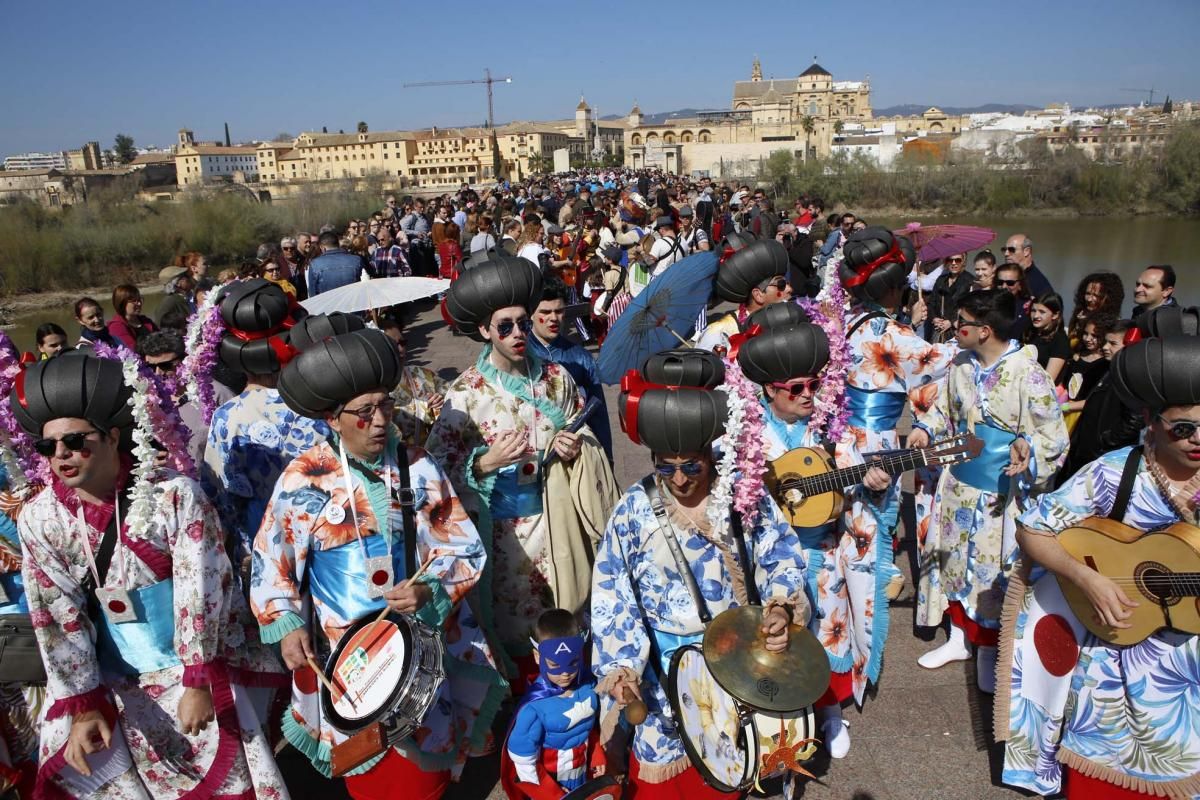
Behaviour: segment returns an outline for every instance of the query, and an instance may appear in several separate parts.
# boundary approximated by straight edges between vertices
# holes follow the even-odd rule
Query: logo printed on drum
[[[762,696],[771,701],[773,701],[778,693],[780,688],[777,682],[770,678],[760,678],[756,685],[756,691]]]

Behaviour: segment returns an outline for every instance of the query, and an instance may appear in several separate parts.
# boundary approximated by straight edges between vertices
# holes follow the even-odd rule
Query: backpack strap
[[[1108,518],[1117,521],[1123,521],[1132,492],[1134,483],[1140,468],[1144,450],[1143,446],[1139,445],[1131,448],[1124,465],[1113,506],[1108,514]]]
[[[760,593],[754,579],[753,565],[751,563],[744,534],[744,526],[740,515],[731,507],[730,512],[731,527],[737,550],[738,557],[743,573],[743,578],[749,604],[758,606],[762,605]]]
[[[697,582],[681,550],[666,511],[656,483],[653,476],[646,476],[641,482],[657,521],[659,530],[665,539],[676,566],[686,584],[696,606],[700,620],[706,626],[711,622],[712,616],[701,593]]]

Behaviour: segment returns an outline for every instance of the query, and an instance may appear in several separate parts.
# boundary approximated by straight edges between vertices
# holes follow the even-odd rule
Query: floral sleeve
[[[910,390],[909,395],[915,417],[915,427],[925,430],[932,441],[951,433],[952,424],[950,406],[950,375],[943,373],[936,382],[928,383]]]
[[[473,455],[476,449],[485,444],[470,416],[466,392],[448,391],[441,412],[431,430],[425,446],[431,458],[442,466],[455,489],[463,496],[464,502],[468,501],[470,484],[467,472],[473,462]]]
[[[773,499],[766,495],[760,502],[760,523],[755,543],[756,581],[763,603],[789,605],[793,610],[793,616],[797,624],[806,624],[811,604],[807,594],[806,566],[803,557],[803,550],[795,531],[787,522]]]
[[[174,523],[167,526],[172,562],[173,598],[175,613],[175,648],[184,666],[184,685],[197,685],[208,682],[199,677],[201,670],[219,657],[223,612],[228,612],[224,597],[233,580],[232,569],[224,547],[223,530],[212,505],[199,496],[198,486],[178,480],[166,486],[160,500],[164,507],[174,509]]]
[[[47,714],[48,720],[99,707],[106,703],[92,637],[93,626],[87,615],[87,597],[63,550],[52,538],[59,530],[57,521],[45,518],[48,502],[35,502],[24,510],[18,521],[18,531],[23,551],[22,574],[32,621],[47,675],[47,692],[56,701]]]
[[[475,527],[459,500],[450,482],[431,459],[423,456],[414,448],[410,453],[413,481],[424,501],[417,514],[418,537],[418,564],[433,558],[428,569],[429,583],[435,594],[432,615],[439,617],[435,622],[440,625],[448,614],[451,606],[462,600],[480,579],[486,560],[485,550]]]
[[[299,586],[302,579],[311,544],[311,521],[325,503],[325,496],[317,492],[289,491],[284,486],[289,473],[285,471],[277,483],[253,546],[249,599],[252,612],[260,624],[262,641],[275,644],[292,631],[304,626]]]
[[[631,491],[627,493],[614,510],[596,553],[592,584],[591,616],[594,639],[593,670],[600,681],[623,666],[640,676],[646,667],[650,653],[649,635],[645,629],[631,580],[631,571],[620,542],[630,538],[630,529],[640,529],[635,502],[645,494]],[[651,513],[647,505],[641,519]]]
[[[1029,430],[1023,431],[1031,446],[1029,470],[1034,485],[1046,485],[1065,461],[1069,440],[1069,435],[1049,375],[1034,362],[1026,371],[1021,386],[1022,399],[1025,405],[1025,419]]]

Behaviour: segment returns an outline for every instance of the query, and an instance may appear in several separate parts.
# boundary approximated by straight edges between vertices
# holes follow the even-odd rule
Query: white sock
[[[818,712],[822,719],[821,725],[826,747],[832,759],[844,759],[848,754],[851,742],[847,722],[843,719],[841,708],[838,704],[819,708]]]
[[[922,655],[917,661],[920,666],[927,669],[936,669],[952,662],[970,659],[971,651],[965,640],[965,634],[963,629],[950,623],[947,642],[941,646]]]
[[[997,661],[997,648],[993,646],[981,646],[976,647],[976,681],[980,691],[991,694],[995,692]]]

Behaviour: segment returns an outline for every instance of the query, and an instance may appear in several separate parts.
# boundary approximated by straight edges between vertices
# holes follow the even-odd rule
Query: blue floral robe
[[[641,676],[641,690],[650,714],[634,733],[633,752],[639,762],[641,778],[648,783],[659,783],[685,771],[689,763],[671,718],[670,703],[649,661],[657,650],[666,675],[671,654],[682,644],[700,640],[704,626],[662,534],[640,482],[627,490],[613,512],[595,558],[592,595],[593,669],[599,683],[602,719],[609,719],[616,705],[608,693],[623,667]],[[760,503],[761,521],[753,531],[747,531],[747,548],[755,567],[754,580],[764,604],[773,599],[794,605],[797,623],[807,619],[806,575],[801,544],[772,499],[765,497]],[[698,530],[680,525],[676,517],[675,526],[682,551],[714,617],[727,609],[745,604],[745,592],[734,546],[729,539],[721,550]],[[632,587],[635,581],[644,607],[640,610]],[[651,648],[652,638],[658,640],[654,652]],[[664,501],[671,509],[671,500],[664,495]]]
[[[1035,565],[1027,581],[1015,580],[1004,611],[1016,624],[1002,636],[996,712],[998,738],[1007,733],[1003,782],[1045,795],[1060,790],[1063,764],[1102,780],[1177,799],[1200,795],[1200,636],[1163,630],[1134,646],[1106,644],[1082,628],[1069,610],[1058,610],[1071,626],[1032,624],[1032,619],[1050,602],[1038,603],[1037,594],[1052,597],[1058,587],[1045,570]],[[1055,535],[1091,516],[1107,516],[1112,509],[1129,447],[1106,454],[1082,469],[1055,492],[1045,495],[1019,519],[1024,528]],[[1165,529],[1180,519],[1176,510],[1165,498],[1143,458],[1123,522],[1146,532]],[[1079,651],[1073,669],[1062,655]]]

